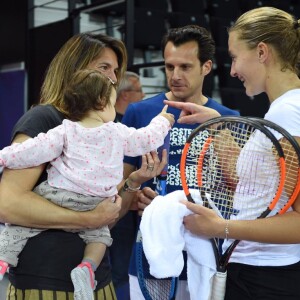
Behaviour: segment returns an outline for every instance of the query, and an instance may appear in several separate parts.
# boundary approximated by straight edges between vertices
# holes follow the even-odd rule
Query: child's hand
[[[174,115],[170,113],[167,113],[167,111],[168,105],[165,105],[162,111],[159,115],[164,117],[169,121],[171,126],[173,126],[174,122],[175,122]]]

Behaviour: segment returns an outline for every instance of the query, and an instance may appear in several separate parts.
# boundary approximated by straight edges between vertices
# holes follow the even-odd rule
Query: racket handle
[[[224,300],[226,287],[227,272],[217,272],[214,276],[212,286],[211,295],[210,300]]]

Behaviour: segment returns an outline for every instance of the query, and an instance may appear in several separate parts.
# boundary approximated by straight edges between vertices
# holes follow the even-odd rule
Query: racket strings
[[[280,214],[285,213],[292,205],[296,199],[299,193],[300,189],[300,149],[299,145],[294,137],[287,131],[283,128],[277,124],[269,120],[258,118],[253,118],[255,121],[260,123],[268,129],[278,140],[284,154],[285,160],[284,158],[286,173],[283,191],[281,196],[276,206],[275,210]],[[271,213],[274,214],[274,212]]]
[[[149,299],[156,300],[169,300],[170,298],[170,292],[172,289],[172,283],[170,279],[162,279],[158,280],[152,279],[145,279],[145,284],[150,297],[152,297]]]
[[[186,156],[185,167],[187,185],[191,188],[197,188],[201,190],[201,196],[205,206],[211,207],[224,218],[229,219],[231,215],[237,216],[243,210],[243,218],[250,219],[257,218],[260,213],[265,210],[279,192],[280,183],[282,179],[281,172],[280,156],[269,137],[251,125],[237,122],[225,122],[216,127],[214,123],[211,127],[206,127],[204,131],[199,131],[197,135],[192,139]],[[206,199],[205,195],[210,195],[210,202]]]
[[[176,285],[175,278],[158,279],[154,277],[150,274],[149,265],[145,256],[144,251],[138,251],[137,263],[138,269],[138,277],[140,282],[140,286],[144,296],[146,300],[167,300],[171,299],[175,292],[175,287]],[[138,247],[142,249],[142,244],[139,244]]]

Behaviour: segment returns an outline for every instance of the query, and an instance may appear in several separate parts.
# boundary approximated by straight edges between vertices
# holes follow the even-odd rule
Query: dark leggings
[[[292,265],[275,267],[262,267],[233,263],[228,264],[228,271],[225,300],[284,300],[300,300],[300,262],[297,263]]]

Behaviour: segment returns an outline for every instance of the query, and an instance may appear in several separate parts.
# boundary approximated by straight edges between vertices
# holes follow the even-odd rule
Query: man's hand
[[[157,195],[157,193],[150,188],[148,187],[146,187],[139,191],[137,196],[138,200],[138,204],[137,202],[138,208],[138,214],[141,216],[144,210],[151,202]]]

